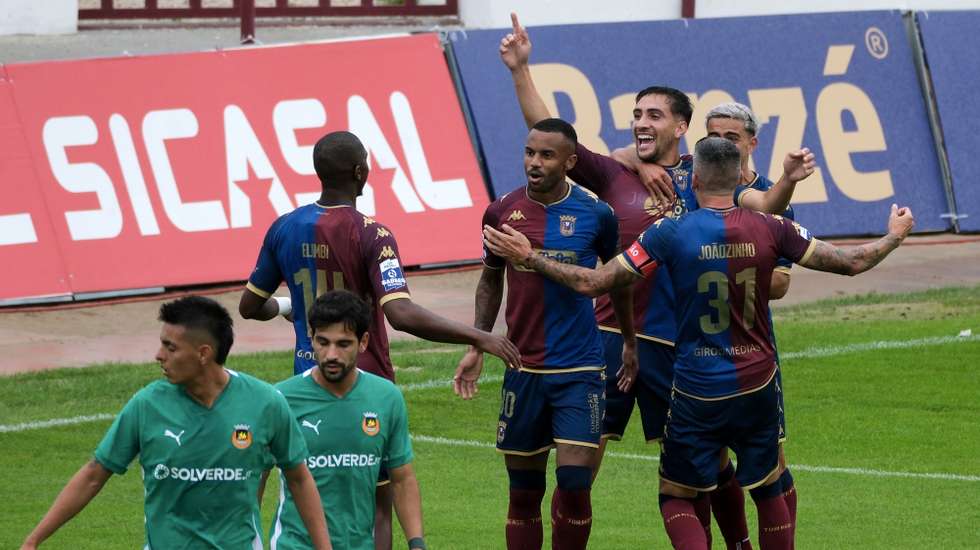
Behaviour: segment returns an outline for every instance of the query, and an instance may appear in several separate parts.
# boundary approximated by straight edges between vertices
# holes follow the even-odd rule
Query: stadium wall
[[[78,0],[0,0],[0,35],[27,34],[41,35],[46,34],[65,34],[77,32],[78,10]]]
[[[820,236],[879,234],[883,230],[882,220],[892,201],[915,206],[918,232],[950,229],[943,182],[902,14],[894,11],[538,27],[531,30],[534,47],[532,69],[538,88],[552,112],[574,123],[585,146],[602,153],[633,142],[630,128],[635,91],[657,83],[684,89],[696,104],[695,114],[681,148],[687,152],[704,133],[704,113],[718,103],[735,100],[751,105],[762,124],[753,166],[774,181],[780,177],[784,153],[807,145],[818,158],[818,170],[797,188],[793,202],[799,220]],[[451,42],[495,197],[522,185],[524,179],[518,151],[527,133],[507,70],[500,63],[496,45],[506,29],[469,32]],[[635,46],[646,42],[656,36],[655,44],[671,45],[662,53]]]

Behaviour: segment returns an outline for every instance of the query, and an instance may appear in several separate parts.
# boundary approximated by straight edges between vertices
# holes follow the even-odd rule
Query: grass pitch
[[[789,438],[786,449],[799,493],[799,548],[980,548],[980,337],[980,286],[902,295],[873,295],[777,309],[775,322],[783,368]],[[502,459],[492,448],[499,404],[500,362],[488,361],[478,398],[467,403],[453,396],[448,383],[463,348],[413,341],[394,344],[392,356],[408,403],[430,548],[502,549],[507,485]],[[137,389],[159,376],[156,365],[105,365],[0,378],[0,503],[0,548],[16,548],[75,470],[88,459],[114,415]],[[613,443],[593,492],[594,522],[590,547],[603,549],[669,548],[657,507],[657,448],[644,444],[635,421],[623,442]],[[100,549],[141,547],[143,539],[142,494],[140,476],[133,472],[112,479],[90,506],[46,543],[47,548]],[[228,366],[276,382],[292,370],[289,352],[232,356]],[[268,528],[276,490],[272,481],[263,510]],[[755,541],[754,507],[747,496],[750,532]],[[71,418],[71,424],[49,426],[41,421]],[[395,548],[405,547],[396,526]],[[715,546],[723,544],[716,531]]]

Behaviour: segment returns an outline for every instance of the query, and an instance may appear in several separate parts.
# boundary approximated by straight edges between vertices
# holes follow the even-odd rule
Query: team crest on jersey
[[[253,439],[252,433],[248,424],[240,424],[235,425],[231,440],[234,447],[244,450],[251,446]]]
[[[364,412],[362,420],[362,429],[367,436],[374,436],[378,434],[380,430],[380,422],[377,413],[371,412]]]
[[[651,217],[656,217],[664,215],[665,212],[669,206],[669,203],[665,201],[661,202],[654,202],[653,198],[648,196],[644,201],[643,208],[647,215]]]
[[[576,217],[571,215],[560,215],[560,234],[563,236],[568,237],[573,235],[575,230]]]
[[[498,444],[502,443],[505,437],[506,431],[507,423],[503,421],[499,421],[497,429],[497,442]]]
[[[510,213],[506,221],[512,222],[522,220],[526,220],[525,216],[521,210],[515,210]]]
[[[391,234],[387,229],[383,227],[379,227],[377,230],[377,238],[382,238],[390,236]]]
[[[383,246],[379,255],[378,260],[382,260],[388,258],[395,258],[396,255],[392,247],[388,245]]]
[[[674,182],[680,191],[684,191],[687,187],[688,171],[683,169],[675,169],[672,175]]]

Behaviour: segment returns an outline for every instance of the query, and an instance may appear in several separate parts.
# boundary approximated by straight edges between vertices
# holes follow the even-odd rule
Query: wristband
[[[272,297],[277,303],[279,309],[278,314],[284,316],[284,317],[290,314],[292,311],[291,299],[286,297]]]
[[[409,550],[427,550],[427,547],[422,537],[414,537],[408,541],[408,546]]]

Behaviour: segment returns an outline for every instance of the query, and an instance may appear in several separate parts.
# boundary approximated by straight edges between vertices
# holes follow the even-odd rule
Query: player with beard
[[[633,113],[634,150],[629,152],[646,167],[663,175],[668,188],[650,190],[671,197],[667,202],[651,196],[639,173],[610,157],[592,152],[580,144],[576,149],[578,161],[568,174],[574,181],[588,188],[613,207],[619,221],[620,251],[630,245],[646,227],[665,216],[677,218],[698,207],[691,183],[693,157],[679,154],[679,143],[691,119],[693,107],[686,94],[673,88],[653,86],[638,92]],[[645,439],[649,442],[659,441],[663,434],[673,373],[675,328],[673,292],[669,274],[663,269],[654,277],[638,281],[633,288],[634,324],[636,328],[640,373],[631,391],[623,392],[611,378],[606,389],[607,403],[602,442],[597,454],[596,473],[608,441],[622,439],[635,404],[640,413]],[[528,64],[532,44],[527,32],[512,14],[513,32],[501,40],[500,57],[510,71],[525,121],[529,126],[550,114],[535,87]],[[716,503],[714,511],[728,548],[751,549],[744,513],[744,496],[734,477],[734,469],[726,454],[719,457],[720,487],[711,497]],[[772,192],[757,192],[740,185],[734,192],[735,201],[751,209],[773,212],[785,209],[796,182],[813,172],[813,156],[806,149],[789,153],[784,163],[785,175]],[[632,345],[622,335],[608,298],[601,296],[597,298],[595,314],[601,333],[607,366],[614,372]],[[706,514],[710,504],[706,496],[699,506]]]
[[[559,263],[535,252],[525,236],[509,226],[484,228],[485,244],[492,253],[593,297],[662,271],[669,270],[677,299],[679,331],[669,418],[663,441],[660,472],[660,504],[665,527],[675,548],[699,549],[711,547],[697,508],[698,495],[713,490],[717,484],[717,455],[726,448],[733,448],[738,458],[737,480],[749,490],[758,510],[760,547],[786,549],[793,548],[793,529],[779,479],[779,405],[774,378],[777,367],[767,315],[771,274],[781,256],[812,269],[854,276],[874,267],[903,242],[915,224],[910,210],[892,205],[887,235],[873,242],[844,250],[813,238],[806,229],[784,218],[737,208],[731,196],[740,175],[740,154],[736,147],[723,138],[707,137],[696,145],[694,185],[701,208],[678,220],[665,218],[654,223],[616,260],[595,270]]]
[[[310,309],[308,319],[317,366],[278,384],[276,388],[284,395],[311,451],[307,464],[316,481],[334,548],[338,550],[372,550],[374,546],[375,483],[383,463],[388,470],[394,497],[394,506],[410,549],[424,549],[420,492],[412,464],[413,456],[404,397],[394,384],[383,378],[356,368],[358,356],[368,349],[371,310],[367,303],[348,291],[334,290],[318,297]],[[290,493],[282,491],[270,535],[271,550],[309,549],[310,542]]]
[[[519,347],[524,366],[519,370],[508,369],[503,382],[496,448],[504,454],[510,484],[506,536],[508,549],[540,549],[543,538],[541,505],[545,492],[546,469],[551,448],[556,448],[556,487],[552,502],[552,548],[571,550],[585,548],[591,528],[591,489],[592,466],[600,438],[604,404],[605,364],[590,299],[485,251],[484,267],[476,292],[476,327],[482,330],[491,331],[501,304],[505,274],[507,282],[506,322],[509,336]],[[537,251],[559,261],[582,266],[596,266],[597,260],[610,261],[617,251],[617,221],[610,207],[590,192],[565,180],[567,171],[574,166],[577,137],[571,125],[559,119],[543,119],[534,125],[526,139],[524,162],[527,185],[495,200],[484,213],[483,224],[494,227],[515,226],[527,233]],[[473,348],[461,359],[455,379],[455,391],[464,398],[472,397],[482,365],[482,354]],[[624,318],[624,333],[632,341],[629,304],[621,293],[612,298]],[[630,361],[616,379],[628,388],[635,376],[636,362]]]
[[[394,328],[428,340],[471,345],[499,357],[508,365],[520,366],[520,357],[516,347],[505,339],[441,317],[418,305],[411,298],[395,237],[389,228],[355,209],[355,202],[365,186],[369,173],[366,150],[360,140],[351,132],[337,131],[322,137],[313,148],[313,164],[323,189],[319,200],[279,217],[267,231],[256,265],[241,296],[239,311],[246,319],[271,320],[282,314],[293,322],[295,337],[294,373],[301,373],[316,365],[306,318],[307,310],[317,296],[334,289],[348,289],[372,304],[372,322],[368,330],[370,334],[366,351],[358,355],[358,368],[394,381],[385,324],[385,317]],[[386,473],[383,469],[378,484],[375,540],[378,550],[388,550],[391,546],[391,495]],[[272,296],[284,280],[289,290],[290,298]]]

